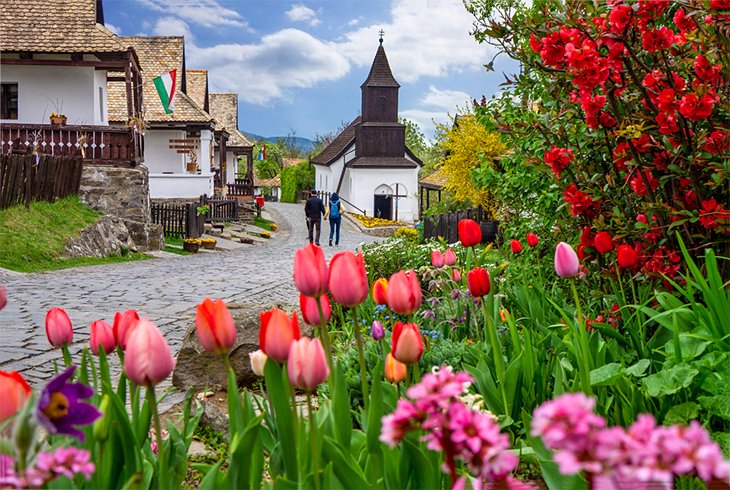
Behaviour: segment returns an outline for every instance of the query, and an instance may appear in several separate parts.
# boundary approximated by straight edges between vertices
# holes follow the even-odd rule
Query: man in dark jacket
[[[306,201],[305,208],[305,213],[308,225],[308,236],[310,244],[314,242],[318,246],[320,245],[319,241],[321,228],[321,219],[326,210],[322,201],[317,195],[316,191],[313,188],[310,193],[310,198]]]

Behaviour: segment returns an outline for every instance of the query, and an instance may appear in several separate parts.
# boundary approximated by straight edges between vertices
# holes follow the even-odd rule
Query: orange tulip
[[[268,357],[281,362],[287,361],[289,355],[289,351],[293,342],[301,337],[299,325],[296,312],[293,312],[291,320],[283,310],[275,308],[266,312],[260,313],[261,324],[259,335],[260,348]]]
[[[394,326],[392,338],[392,354],[395,359],[405,364],[412,364],[418,362],[424,350],[423,340],[417,325],[413,323],[407,323],[397,322]]]
[[[23,377],[17,371],[7,372],[0,370],[0,400],[3,400],[0,404],[0,424],[15,414],[22,406],[30,394],[31,388]]]
[[[317,305],[317,298],[300,294],[300,309],[302,313],[303,320],[308,324],[314,326],[321,327],[327,324],[331,316],[331,305],[327,294],[323,294],[320,298],[320,300],[323,312],[323,318],[320,319],[318,306]]]
[[[73,338],[73,329],[71,321],[67,313],[62,308],[51,308],[47,313],[45,327],[48,340],[51,345],[55,348],[66,346],[72,342]]]
[[[125,352],[124,369],[129,379],[137,384],[152,387],[168,377],[174,369],[175,361],[171,354],[169,346],[156,326],[148,318],[142,318],[136,324],[135,328],[129,336]]]
[[[98,320],[91,323],[90,328],[90,349],[94,355],[98,355],[100,348],[107,354],[113,352],[116,346],[112,326],[104,320]]]
[[[417,311],[422,302],[422,296],[420,283],[417,276],[412,269],[406,272],[401,270],[393,274],[389,280],[388,293],[388,306],[395,312],[401,314],[411,314]]]
[[[405,380],[407,375],[407,366],[394,358],[392,353],[388,353],[385,360],[385,376],[388,381],[392,383],[399,383]]]
[[[470,292],[475,299],[489,294],[491,287],[491,283],[489,274],[487,270],[480,267],[476,267],[467,273],[467,285]]]
[[[479,244],[482,238],[482,234],[480,226],[476,221],[469,219],[461,219],[457,226],[459,239],[464,247],[470,247]]]
[[[330,373],[324,350],[320,341],[318,338],[311,339],[307,337],[302,337],[292,343],[288,358],[287,369],[288,377],[292,385],[307,390],[311,390],[326,380]]]
[[[196,332],[201,344],[206,351],[215,354],[222,354],[228,352],[235,344],[237,334],[233,319],[228,309],[222,299],[211,300],[207,296],[196,308]]]
[[[368,295],[368,281],[364,265],[364,259],[362,253],[356,255],[350,251],[344,251],[336,254],[332,259],[330,263],[329,280],[329,288],[334,300],[341,305],[347,307],[354,307],[364,302]]]
[[[380,278],[373,282],[372,287],[372,294],[373,300],[375,304],[380,305],[387,304],[387,296],[388,280],[385,278]]]
[[[116,343],[122,350],[125,350],[129,336],[135,327],[139,317],[138,313],[135,310],[131,309],[124,312],[125,313],[116,312],[113,325],[113,331]]]
[[[326,262],[322,248],[310,243],[306,246],[295,251],[294,266],[294,280],[297,288],[303,295],[316,297],[320,296],[327,291],[328,281],[328,271]]]

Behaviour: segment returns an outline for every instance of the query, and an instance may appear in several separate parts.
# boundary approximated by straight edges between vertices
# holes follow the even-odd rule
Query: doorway
[[[379,218],[390,220],[392,219],[392,200],[390,195],[374,195],[374,217]]]

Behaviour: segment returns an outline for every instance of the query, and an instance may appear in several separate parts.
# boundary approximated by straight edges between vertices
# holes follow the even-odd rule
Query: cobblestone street
[[[67,311],[74,325],[74,342],[70,351],[75,354],[88,344],[89,325],[94,320],[103,319],[112,324],[115,312],[133,308],[142,316],[150,318],[160,328],[176,355],[187,327],[194,321],[195,307],[204,297],[221,298],[230,303],[298,305],[298,297],[292,278],[294,251],[307,243],[307,233],[302,204],[266,203],[265,209],[280,228],[270,242],[247,246],[238,250],[183,256],[171,256],[136,262],[62,270],[44,273],[24,274],[6,273],[0,269],[0,281],[7,289],[8,305],[0,314],[0,369],[21,371],[32,384],[37,384],[53,374],[53,360],[61,360],[61,352],[49,348],[44,329],[46,311],[53,307],[62,307]],[[363,234],[350,222],[343,218],[341,243],[339,247],[327,247],[329,223],[323,220],[321,243],[328,259],[339,250],[354,249],[361,243],[379,239]]]

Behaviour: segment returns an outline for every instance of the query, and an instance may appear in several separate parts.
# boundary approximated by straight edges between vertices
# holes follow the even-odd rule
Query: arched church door
[[[393,212],[393,198],[392,200],[393,191],[390,186],[383,184],[375,188],[374,199],[374,205],[373,207],[374,217],[383,219],[392,220]]]

